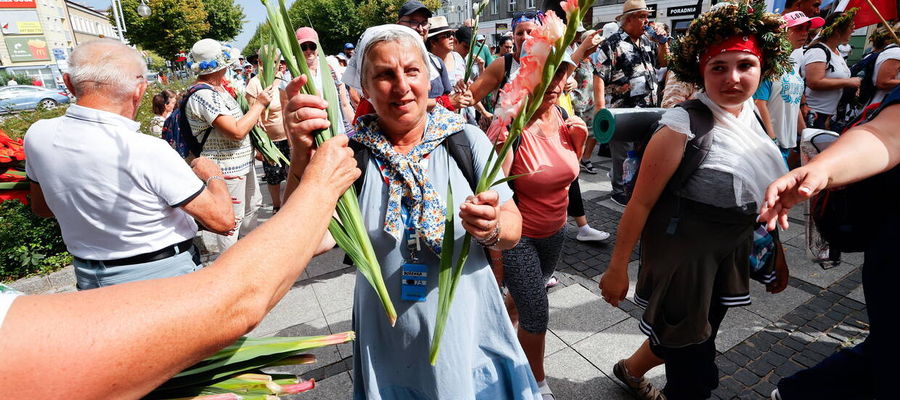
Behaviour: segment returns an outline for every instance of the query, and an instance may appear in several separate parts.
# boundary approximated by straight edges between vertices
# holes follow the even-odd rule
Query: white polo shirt
[[[2,327],[5,317],[10,309],[13,302],[17,296],[21,295],[21,293],[16,291],[1,284],[0,285],[0,327]]]
[[[179,207],[203,192],[204,184],[174,150],[164,141],[138,132],[140,123],[117,114],[72,104],[63,117],[34,122],[25,135],[26,168],[29,179],[40,184],[45,200],[59,222],[68,251],[75,256],[91,260],[111,260],[143,254],[193,238],[198,230],[194,220]]]

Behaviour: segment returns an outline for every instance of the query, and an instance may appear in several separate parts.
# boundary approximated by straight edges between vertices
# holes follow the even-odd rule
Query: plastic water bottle
[[[636,151],[632,150],[627,152],[627,157],[623,163],[623,179],[626,193],[631,196],[634,187],[636,174],[638,169],[639,161]]]

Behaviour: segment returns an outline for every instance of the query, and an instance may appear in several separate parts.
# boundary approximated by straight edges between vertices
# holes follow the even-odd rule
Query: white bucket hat
[[[188,56],[188,66],[199,75],[207,75],[221,70],[236,62],[238,53],[234,49],[224,46],[216,40],[208,39],[202,39],[193,45]]]

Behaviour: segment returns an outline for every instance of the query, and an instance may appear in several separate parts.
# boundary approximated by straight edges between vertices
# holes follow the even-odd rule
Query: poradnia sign
[[[688,5],[690,6],[673,7],[667,8],[667,17],[686,16],[694,16],[696,9],[696,5]]]

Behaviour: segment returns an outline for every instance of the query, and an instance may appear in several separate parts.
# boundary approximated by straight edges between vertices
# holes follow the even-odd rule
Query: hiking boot
[[[642,377],[638,378],[631,377],[628,373],[624,363],[624,359],[617,362],[614,366],[613,372],[617,379],[626,385],[636,397],[641,400],[666,400],[666,396],[658,389],[652,386],[652,384],[646,379]]]
[[[590,160],[586,160],[586,161],[582,160],[581,162],[580,160],[581,169],[586,172],[590,174],[597,174],[598,172],[591,161]]]

